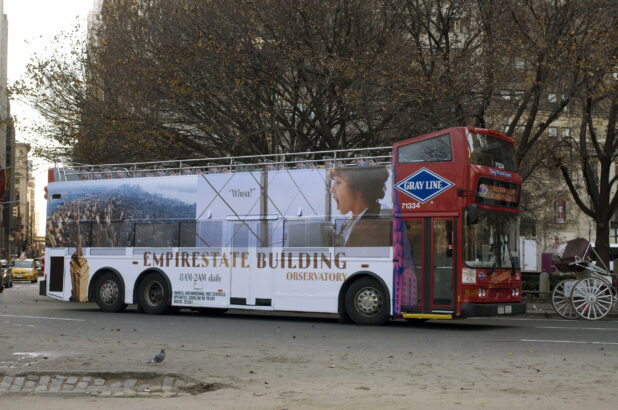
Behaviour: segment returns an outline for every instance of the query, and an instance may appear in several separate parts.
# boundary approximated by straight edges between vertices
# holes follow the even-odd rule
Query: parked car
[[[0,292],[2,292],[5,288],[9,288],[13,286],[12,269],[7,260],[3,258],[0,262]]]
[[[34,264],[38,275],[41,276],[43,273],[42,269],[42,265],[41,258],[34,258]]]
[[[33,259],[19,259],[15,260],[12,268],[12,274],[13,280],[29,280],[33,283],[38,283],[38,272],[35,266]]]

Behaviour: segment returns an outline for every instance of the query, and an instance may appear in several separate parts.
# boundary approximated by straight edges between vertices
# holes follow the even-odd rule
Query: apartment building
[[[17,143],[15,147],[14,187],[15,201],[12,208],[13,212],[12,238],[13,240],[13,252],[18,255],[25,254],[31,257],[32,246],[35,235],[35,185],[32,173],[32,162],[28,156],[31,146],[25,143]]]
[[[6,14],[4,14],[4,1],[0,0],[0,175],[1,184],[0,185],[0,257],[7,257],[9,252],[11,217],[10,210],[14,196],[12,186],[12,171],[14,160],[14,150],[15,132],[11,120],[11,116],[7,90],[8,38],[8,19]]]

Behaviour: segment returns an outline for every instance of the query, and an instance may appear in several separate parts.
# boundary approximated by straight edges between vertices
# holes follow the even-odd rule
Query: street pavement
[[[359,363],[365,363],[365,356],[373,357],[372,363],[384,363],[384,358],[374,357],[381,350],[392,352],[406,345],[415,345],[414,356],[419,363],[425,363],[425,357],[435,360],[448,352],[458,351],[458,358],[478,355],[474,347],[483,339],[486,353],[506,349],[510,352],[518,350],[513,344],[540,342],[547,343],[560,342],[559,346],[537,358],[553,357],[568,338],[556,333],[579,326],[588,326],[585,320],[567,321],[559,327],[531,325],[538,319],[559,319],[548,298],[526,298],[527,314],[516,319],[523,325],[494,325],[485,318],[426,324],[408,324],[400,319],[382,329],[340,325],[333,319],[308,324],[303,318],[297,320],[266,318],[256,319],[248,314],[232,314],[228,319],[204,317],[199,323],[190,313],[158,317],[129,313],[116,315],[99,312],[94,305],[66,304],[38,296],[34,284],[20,284],[3,295],[2,317],[5,325],[0,331],[6,340],[11,340],[10,329],[33,345],[24,348],[31,353],[10,352],[12,357],[31,354],[44,354],[35,346],[46,345],[49,338],[57,338],[64,345],[74,346],[77,351],[86,349],[78,343],[95,343],[87,346],[93,358],[102,353],[117,352],[123,351],[125,367],[121,364],[102,362],[88,366],[89,371],[81,371],[62,362],[63,368],[56,369],[44,363],[60,360],[56,357],[33,357],[31,367],[17,359],[0,362],[0,398],[23,395],[63,397],[67,396],[133,398],[186,397],[239,384],[237,380],[214,379],[221,383],[204,383],[191,369],[191,360],[204,360],[213,367],[218,359],[224,361],[223,369],[229,368],[228,355],[242,362],[235,369],[272,362],[285,363],[282,357],[296,357],[296,353],[284,350],[306,339],[311,341],[301,345],[306,355],[315,347],[315,356],[303,363],[304,368],[324,357],[322,349],[331,350],[330,358],[343,358],[341,363],[328,363],[328,369],[348,368],[365,369],[353,362],[354,351],[360,352]],[[261,350],[249,351],[252,345],[244,345],[235,355],[229,351],[247,334],[257,334],[262,345],[275,349],[281,357]],[[593,346],[596,352],[604,353],[605,345],[610,348],[618,343],[604,337],[598,340],[586,336],[586,344],[569,345],[569,360],[576,355],[575,350]],[[146,361],[164,344],[175,347],[176,362],[146,365]],[[44,321],[35,327],[27,322],[45,319],[43,315],[51,315],[51,309],[65,319],[78,322],[60,322],[52,327],[44,327]],[[453,338],[439,336],[443,332],[453,332],[459,339],[469,337],[468,341],[453,346],[444,344]],[[143,361],[137,365],[129,360],[136,352],[143,355]],[[434,352],[435,343],[424,343],[428,340],[440,340],[441,354]],[[544,346],[523,351],[528,355],[541,353]],[[73,325],[96,318],[97,326]],[[604,325],[611,326],[611,320],[618,317],[615,308]],[[192,359],[182,364],[176,364],[185,354]],[[110,326],[119,331],[101,336]],[[479,332],[493,333],[480,339],[475,335]],[[526,327],[533,329],[534,338],[525,331]],[[131,333],[119,333],[120,329],[133,329]],[[553,332],[554,336],[544,335],[539,332]],[[585,328],[582,332],[602,332]],[[110,350],[106,343],[119,346]],[[21,324],[19,317],[30,318]],[[11,367],[20,362],[20,369]],[[282,328],[288,337],[281,336]],[[356,346],[354,340],[363,342]],[[494,339],[500,341],[497,348]],[[389,367],[384,374],[392,372]],[[133,371],[118,371],[125,368]],[[255,373],[251,369],[251,380]]]

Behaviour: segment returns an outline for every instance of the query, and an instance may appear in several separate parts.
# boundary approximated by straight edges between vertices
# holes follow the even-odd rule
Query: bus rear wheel
[[[385,323],[389,317],[389,306],[388,297],[384,289],[380,283],[374,279],[366,277],[358,280],[351,284],[346,293],[345,298],[345,306],[347,314],[354,323],[361,325],[380,325]]]
[[[171,293],[166,280],[160,273],[150,273],[141,281],[138,290],[138,302],[141,310],[149,314],[162,314],[168,312],[170,305]]]
[[[122,285],[119,278],[114,274],[110,272],[107,272],[100,277],[96,284],[94,292],[94,297],[95,301],[102,311],[109,312],[119,312],[124,310],[127,306],[123,301]]]

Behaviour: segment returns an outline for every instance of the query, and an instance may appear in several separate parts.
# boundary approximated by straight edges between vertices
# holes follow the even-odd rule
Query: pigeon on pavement
[[[147,364],[154,363],[160,363],[166,358],[165,349],[161,349],[161,351],[150,360]]]

